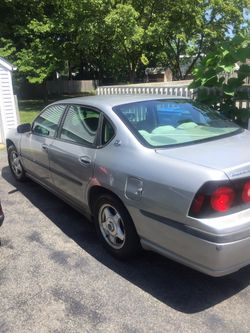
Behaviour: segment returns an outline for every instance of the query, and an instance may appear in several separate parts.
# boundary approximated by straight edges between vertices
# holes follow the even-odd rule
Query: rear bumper
[[[152,250],[161,254],[162,255],[195,269],[211,276],[217,277],[224,276],[237,271],[242,268],[250,264],[249,253],[250,255],[250,238],[240,241],[232,243],[222,244],[211,243],[202,241],[202,244],[194,239],[187,239],[187,242],[192,241],[193,245],[192,246],[199,252],[194,255],[193,251],[183,251],[180,249],[174,251],[168,247],[163,247],[142,238],[141,242],[143,249]],[[242,255],[243,253],[247,253],[247,257]],[[187,245],[183,244],[183,249]],[[207,257],[209,254],[209,260]],[[202,257],[204,260],[202,263]]]
[[[141,237],[141,243],[144,249],[152,250],[181,263],[200,271],[212,276],[223,276],[232,273],[249,264],[250,264],[250,237],[247,237],[229,242],[230,241],[222,242],[228,238],[219,236],[214,237],[216,241],[212,241],[203,236],[199,237],[199,233],[193,234],[182,228],[175,228],[174,225],[163,223],[157,219],[157,220],[144,214],[140,216],[143,220],[144,227],[139,229],[138,231]]]

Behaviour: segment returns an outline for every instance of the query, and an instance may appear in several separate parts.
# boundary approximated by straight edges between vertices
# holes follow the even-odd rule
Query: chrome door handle
[[[91,164],[91,158],[88,156],[82,156],[79,158],[79,162],[84,165],[86,166]]]

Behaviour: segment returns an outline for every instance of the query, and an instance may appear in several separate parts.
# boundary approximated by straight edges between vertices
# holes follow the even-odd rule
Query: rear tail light
[[[204,194],[198,194],[194,199],[191,207],[191,211],[195,214],[201,213],[200,212],[204,203],[205,198]]]
[[[220,187],[215,190],[212,194],[210,201],[212,209],[215,211],[221,212],[225,212],[229,210],[230,209],[235,197],[235,193],[233,189],[225,186],[226,187]]]
[[[250,203],[250,181],[246,182],[243,188],[242,195],[242,201],[245,203]]]
[[[208,217],[216,213],[220,215],[228,213],[233,208],[237,208],[240,210],[245,209],[250,207],[250,182],[249,178],[244,180],[240,180],[221,182],[209,182],[203,185],[197,193],[194,198],[189,212],[189,216],[196,217]]]

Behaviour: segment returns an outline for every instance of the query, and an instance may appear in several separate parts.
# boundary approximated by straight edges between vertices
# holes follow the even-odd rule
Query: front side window
[[[95,141],[97,134],[98,127],[100,115],[98,111],[93,110],[83,106],[71,105],[68,110],[64,121],[60,135],[60,139],[75,143],[85,145],[93,145]]]
[[[151,147],[163,147],[175,145],[188,144],[204,140],[210,140],[236,133],[242,130],[237,125],[221,116],[218,112],[209,108],[187,100],[152,100],[147,101],[131,103],[114,107],[114,110],[139,140],[145,145]]]
[[[49,107],[37,117],[34,121],[32,126],[32,130],[33,134],[35,134],[50,137],[54,137],[56,132],[58,128],[59,122],[65,109],[65,105],[54,105]]]

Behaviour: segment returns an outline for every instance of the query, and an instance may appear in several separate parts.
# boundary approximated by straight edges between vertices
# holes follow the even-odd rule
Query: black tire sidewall
[[[98,236],[106,250],[114,256],[120,259],[125,259],[134,255],[139,252],[140,246],[140,242],[133,222],[127,210],[121,202],[113,196],[108,194],[103,194],[96,200],[93,213],[95,226]],[[108,204],[114,207],[118,212],[123,220],[125,232],[126,235],[124,245],[120,249],[116,249],[109,245],[105,239],[100,229],[99,222],[99,213],[100,209],[104,204]]]
[[[22,162],[20,162],[22,169],[22,171],[19,176],[16,175],[12,168],[10,158],[11,160],[11,154],[15,151],[18,156],[19,154],[15,146],[14,145],[10,145],[12,146],[9,146],[7,150],[8,156],[8,161],[10,169],[12,173],[16,180],[20,181],[24,181],[26,177],[25,176],[25,171],[21,163]]]

